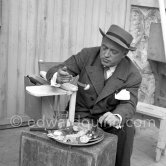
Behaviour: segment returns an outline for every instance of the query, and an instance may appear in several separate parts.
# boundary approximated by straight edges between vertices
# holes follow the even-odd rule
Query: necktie
[[[109,69],[109,67],[104,67],[104,80],[105,80],[109,79],[107,77],[107,72]]]

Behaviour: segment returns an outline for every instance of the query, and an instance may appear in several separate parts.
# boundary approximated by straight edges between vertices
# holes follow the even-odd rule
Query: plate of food
[[[50,139],[51,138],[60,143],[73,146],[87,146],[95,144],[101,142],[104,138],[104,131],[98,127],[93,127],[93,126],[89,124],[76,123],[71,126],[67,127],[63,129],[55,130],[50,131],[47,135]]]

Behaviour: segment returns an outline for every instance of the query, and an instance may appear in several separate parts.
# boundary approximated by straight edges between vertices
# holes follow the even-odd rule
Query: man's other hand
[[[72,80],[72,75],[69,74],[67,70],[67,68],[65,65],[64,67],[59,69],[57,73],[57,78],[56,82],[59,84],[61,84],[69,82]]]
[[[106,112],[106,113],[102,115],[99,119],[99,124],[100,122],[101,126],[105,127],[103,126],[109,125],[111,128],[111,126],[115,126],[119,125],[120,121],[120,119],[115,115],[110,112]]]

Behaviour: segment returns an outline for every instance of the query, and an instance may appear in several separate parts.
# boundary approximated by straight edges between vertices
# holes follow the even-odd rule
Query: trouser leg
[[[108,129],[105,130],[106,132],[114,134],[118,136],[117,153],[116,158],[116,162],[115,166],[130,166],[130,160],[132,152],[133,146],[133,145],[135,130],[133,123],[132,125],[128,126],[125,125],[122,129],[117,129],[112,127]]]

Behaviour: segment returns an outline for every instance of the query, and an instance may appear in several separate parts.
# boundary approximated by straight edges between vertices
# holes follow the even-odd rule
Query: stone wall
[[[143,80],[141,86],[139,90],[139,101],[152,104],[154,103],[155,80],[151,68],[147,59],[148,41],[149,38],[150,26],[152,22],[156,23],[160,23],[160,15],[159,10],[155,8],[151,8],[141,7],[132,6],[131,10],[130,23],[130,32],[133,36],[134,38],[133,43],[137,48],[137,50],[133,52],[130,52],[128,55],[134,62],[139,69],[142,75]]]

